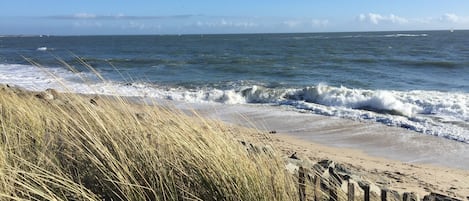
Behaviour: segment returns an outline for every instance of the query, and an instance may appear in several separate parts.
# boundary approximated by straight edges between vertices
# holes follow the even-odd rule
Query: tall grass
[[[298,200],[296,179],[285,170],[284,161],[274,153],[255,152],[249,151],[236,140],[244,133],[239,133],[220,123],[196,117],[189,117],[173,109],[134,103],[120,97],[101,97],[90,102],[90,97],[62,93],[51,100],[37,98],[33,92],[27,92],[3,86],[0,91],[0,200],[242,200]]]

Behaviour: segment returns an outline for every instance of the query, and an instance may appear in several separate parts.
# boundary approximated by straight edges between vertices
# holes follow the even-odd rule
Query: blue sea
[[[38,91],[53,88],[64,91],[146,97],[161,100],[207,104],[248,105],[261,108],[271,107],[315,115],[321,115],[387,125],[423,134],[469,143],[469,31],[420,31],[414,32],[307,33],[293,34],[184,35],[120,36],[0,36],[0,82]]]

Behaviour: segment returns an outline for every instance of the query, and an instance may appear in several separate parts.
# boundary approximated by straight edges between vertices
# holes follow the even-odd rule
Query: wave
[[[370,34],[362,33],[364,34],[346,35],[318,35],[302,36],[286,37],[282,39],[284,39],[291,40],[289,39],[298,40],[319,39],[317,40],[326,39],[336,39],[361,38],[389,38],[410,37],[426,37],[430,35],[426,33],[416,34],[405,33],[385,34]]]
[[[35,50],[40,51],[46,51],[49,49],[46,47],[39,47]]]
[[[54,88],[58,90],[77,93],[132,96],[189,102],[190,103],[271,105],[285,107],[304,112],[309,112],[322,115],[333,116],[364,121],[372,121],[403,128],[427,134],[434,135],[469,143],[469,94],[461,92],[416,91],[371,90],[348,88],[344,86],[338,87],[321,84],[306,87],[292,88],[281,86],[268,87],[250,82],[223,89],[212,86],[199,85],[195,87],[187,88],[180,86],[170,86],[144,82],[134,82],[126,83],[113,81],[101,82],[93,73],[83,73],[75,74],[66,69],[58,68],[48,68],[46,72],[34,66],[13,64],[0,64],[0,83],[16,85],[27,89],[40,91],[49,88]]]
[[[138,89],[146,96],[195,103],[249,104],[264,104],[281,106],[322,115],[333,116],[358,120],[373,121],[392,126],[400,127],[427,134],[439,136],[469,143],[469,134],[467,129],[460,125],[469,125],[469,95],[462,93],[451,93],[431,91],[415,91],[407,92],[397,91],[375,90],[352,89],[345,87],[334,87],[323,84],[302,88],[269,88],[255,85],[251,86],[242,86],[237,88],[225,90],[201,87],[189,90],[181,87],[175,88],[162,88],[143,84]],[[124,90],[128,94],[133,91],[139,91],[132,88]]]
[[[248,104],[256,105],[264,104],[291,108],[299,111],[364,121],[374,121],[390,126],[400,127],[418,132],[447,138],[463,142],[469,143],[469,94],[465,93],[428,91],[398,91],[353,89],[345,87],[335,87],[324,84],[301,88],[270,88],[257,85],[245,86],[224,90],[208,87],[189,89],[182,87],[170,87],[158,86],[145,83],[132,83],[118,86],[121,95],[140,96],[194,103]],[[102,90],[108,86],[100,86]]]
[[[425,37],[429,36],[429,35],[425,33],[419,34],[409,34],[397,33],[395,34],[365,34],[351,35],[341,36],[338,38],[390,38],[407,37]]]
[[[427,34],[403,34],[400,33],[396,34],[389,34],[383,36],[385,37],[426,37],[429,35]]]
[[[245,86],[237,89],[223,90],[202,88],[188,91],[182,88],[168,90],[162,93],[160,91],[155,94],[145,92],[152,97],[164,97],[168,99],[196,103],[211,103],[216,102],[226,104],[264,104],[284,106],[317,114],[359,120],[379,122],[391,126],[400,127],[418,132],[447,138],[463,142],[469,143],[469,94],[431,91],[410,91],[368,90],[329,86],[324,84],[298,89],[267,88],[260,86]]]
[[[51,48],[44,46],[36,48],[36,51],[50,51],[57,50],[55,48]]]

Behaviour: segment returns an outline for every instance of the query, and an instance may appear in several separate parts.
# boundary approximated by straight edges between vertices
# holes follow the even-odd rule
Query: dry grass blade
[[[101,97],[92,104],[87,96],[62,93],[50,100],[37,98],[34,92],[27,92],[3,86],[0,93],[0,127],[1,136],[0,149],[0,198],[11,200],[198,200],[298,200],[295,178],[285,170],[283,159],[275,155],[248,151],[236,140],[244,133],[237,133],[225,125],[198,117],[190,117],[173,109],[156,106],[148,106],[142,102],[132,101],[119,97]]]

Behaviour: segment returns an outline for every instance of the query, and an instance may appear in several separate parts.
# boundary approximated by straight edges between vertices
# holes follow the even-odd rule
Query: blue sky
[[[211,0],[202,1],[176,0],[161,1],[157,0],[42,0],[38,1],[30,0],[0,0],[0,35],[19,34],[82,35],[119,34],[199,34],[222,33],[251,33],[318,32],[364,31],[459,29],[469,29],[469,1],[465,0],[330,0],[239,0],[235,1]]]

